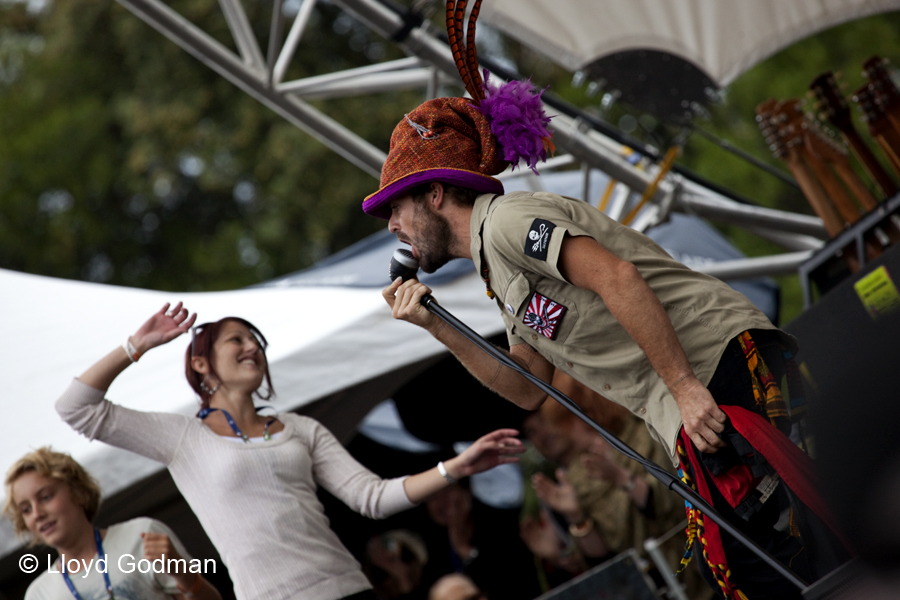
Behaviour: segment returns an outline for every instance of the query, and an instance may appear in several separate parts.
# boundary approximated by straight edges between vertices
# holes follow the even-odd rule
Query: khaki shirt
[[[510,346],[526,342],[557,368],[606,397],[620,404],[645,421],[652,436],[664,445],[677,465],[675,445],[682,422],[677,403],[638,345],[612,315],[597,293],[569,284],[560,273],[557,263],[564,236],[590,236],[618,257],[634,264],[664,307],[696,376],[707,386],[729,340],[747,329],[775,329],[774,324],[744,296],[718,279],[693,271],[675,260],[651,239],[609,218],[587,203],[545,192],[516,192],[500,196],[487,194],[477,197],[471,219],[471,250],[478,272],[482,273],[482,255],[489,269],[489,281],[506,325]]]

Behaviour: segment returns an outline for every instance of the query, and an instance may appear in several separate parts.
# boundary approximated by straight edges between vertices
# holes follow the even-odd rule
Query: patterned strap
[[[767,366],[749,332],[745,331],[737,337],[746,359],[751,376],[754,398],[757,405],[768,418],[771,423],[785,435],[789,435],[791,430],[790,416],[780,386]]]

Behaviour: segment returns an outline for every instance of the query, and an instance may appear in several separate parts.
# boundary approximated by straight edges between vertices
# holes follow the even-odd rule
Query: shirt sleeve
[[[504,260],[520,269],[564,281],[558,265],[562,243],[566,235],[573,237],[588,236],[607,247],[606,239],[616,235],[617,223],[587,204],[563,205],[549,200],[553,196],[548,194],[546,199],[537,193],[528,198],[523,198],[501,204],[494,211],[488,233],[491,247],[502,256]],[[599,230],[604,239],[598,239],[587,232],[578,222],[590,217],[594,229]],[[578,215],[584,209],[591,209],[591,215]]]
[[[381,519],[415,506],[407,497],[403,484],[406,477],[383,479],[366,468],[350,455],[330,431],[314,419],[303,418],[309,421],[312,428],[310,439],[310,452],[313,464],[313,475],[317,483],[342,501],[349,507],[364,516],[375,519]]]
[[[168,466],[173,459],[180,440],[188,425],[188,418],[182,415],[166,413],[135,411],[115,404],[104,398],[104,392],[84,384],[76,378],[56,402],[56,409],[61,418],[77,431],[92,440],[100,440],[113,446],[134,452]]]

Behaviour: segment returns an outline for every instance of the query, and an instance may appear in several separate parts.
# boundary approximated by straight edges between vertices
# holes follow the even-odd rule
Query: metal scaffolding
[[[291,23],[284,13],[281,0],[273,0],[269,42],[265,57],[240,0],[218,0],[238,51],[234,53],[159,0],[117,0],[120,4],[235,85],[376,179],[387,154],[305,101],[360,95],[396,90],[419,89],[433,98],[439,84],[458,83],[458,74],[447,43],[438,38],[427,21],[417,25],[377,0],[330,0],[336,6],[379,35],[400,45],[409,58],[284,82],[284,76],[310,22],[317,0],[303,0]],[[740,226],[785,248],[788,253],[716,263],[699,269],[722,279],[737,279],[794,273],[828,237],[820,218],[741,203],[672,172],[663,173],[658,182],[659,166],[641,170],[624,158],[622,144],[591,128],[585,120],[557,114],[553,119],[554,143],[563,154],[543,165],[544,172],[576,163],[588,174],[592,168],[602,171],[617,183],[616,200],[606,213],[622,221],[628,199],[657,184],[649,200],[629,224],[640,231],[665,220],[670,211],[684,212],[719,222]]]

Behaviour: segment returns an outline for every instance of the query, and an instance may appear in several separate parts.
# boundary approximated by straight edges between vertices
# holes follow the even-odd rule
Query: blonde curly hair
[[[4,514],[12,521],[16,534],[22,537],[28,531],[22,513],[13,498],[12,489],[13,483],[28,472],[34,472],[42,476],[62,481],[68,486],[74,501],[83,507],[88,521],[92,521],[99,509],[101,498],[101,490],[96,480],[76,461],[67,453],[55,452],[49,447],[42,447],[21,457],[8,471],[5,480],[5,489],[6,497],[3,509]],[[32,538],[31,543],[36,543]]]

